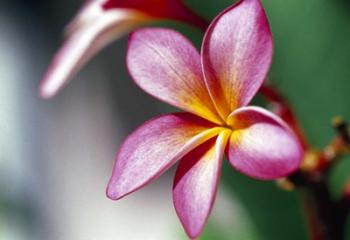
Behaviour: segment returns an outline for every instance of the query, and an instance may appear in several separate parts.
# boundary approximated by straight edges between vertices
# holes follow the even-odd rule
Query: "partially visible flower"
[[[134,80],[142,89],[159,99],[186,111],[185,113],[176,113],[164,115],[146,122],[128,137],[120,149],[115,162],[112,175],[107,188],[107,196],[112,199],[119,199],[145,185],[158,177],[179,160],[173,188],[173,198],[176,211],[188,235],[193,239],[199,236],[207,220],[213,205],[220,176],[223,156],[226,151],[230,164],[242,173],[258,179],[269,180],[286,176],[298,168],[303,154],[302,149],[297,138],[290,128],[279,117],[259,107],[246,107],[262,84],[268,71],[272,57],[272,37],[266,16],[260,0],[243,0],[224,11],[211,23],[204,37],[201,56],[187,39],[175,31],[158,28],[138,30],[131,35],[127,57],[128,68]]]
[[[165,19],[173,19],[185,22],[205,29],[207,25],[205,21],[190,10],[180,0],[88,0],[73,21],[67,26],[66,33],[66,40],[61,48],[54,57],[44,77],[40,86],[40,95],[44,98],[49,98],[55,95],[72,77],[88,60],[104,47],[114,40],[124,35],[133,29],[139,26],[156,20]]]

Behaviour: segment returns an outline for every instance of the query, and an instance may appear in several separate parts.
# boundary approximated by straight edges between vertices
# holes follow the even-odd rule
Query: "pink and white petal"
[[[196,114],[213,122],[218,123],[222,123],[216,112],[215,108],[207,91],[202,75],[200,60],[199,54],[195,48],[186,38],[176,31],[160,28],[147,28],[138,30],[131,35],[127,57],[127,62],[130,73],[135,81],[143,90],[159,99],[184,110]]]
[[[301,145],[296,136],[283,120],[272,113],[259,107],[243,107],[233,112],[229,118],[229,123],[233,129],[228,150],[228,158],[233,167],[245,174],[254,178],[265,180],[269,180],[287,176],[298,168],[304,154]]]
[[[189,113],[176,113],[159,117],[148,121],[131,134],[124,142],[119,151],[116,158],[112,174],[107,189],[107,196],[112,199],[119,199],[128,194],[140,188],[152,180],[158,177],[184,155],[203,142],[219,133],[221,128],[217,128],[211,123],[207,121]]]
[[[192,238],[197,238],[201,233],[212,209],[215,199],[220,176],[223,155],[227,141],[231,133],[231,130],[223,130],[216,139],[211,139],[198,147],[185,156],[181,161],[178,167],[175,178],[173,190],[173,199],[176,211],[188,235]]]
[[[96,15],[94,19],[87,17],[86,22],[80,22],[85,18],[79,17],[69,27],[67,37],[63,45],[58,51],[54,57],[40,85],[40,96],[44,98],[49,98],[55,95],[77,72],[85,63],[104,47],[114,40],[120,37],[139,25],[151,19],[148,16],[144,15],[137,11],[129,10],[113,10],[106,12],[102,12],[98,13],[96,5],[93,5],[96,11],[91,11]]]
[[[226,117],[236,108],[247,105],[256,93],[263,82],[269,69],[272,58],[273,48],[272,37],[268,21],[264,10],[260,0],[242,0],[224,11],[212,22],[207,31],[204,38],[202,48],[202,61],[206,82],[211,95],[222,117]]]

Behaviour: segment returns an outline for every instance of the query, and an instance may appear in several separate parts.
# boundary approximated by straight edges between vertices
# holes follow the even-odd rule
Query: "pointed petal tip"
[[[207,220],[206,219],[202,226],[198,227],[195,228],[190,226],[184,222],[184,220],[180,217],[179,212],[176,211],[182,226],[185,231],[186,235],[188,236],[190,240],[198,240],[199,238],[202,234],[204,230],[205,225]],[[173,203],[175,204],[174,200]]]
[[[113,185],[110,181],[106,189],[106,194],[107,198],[111,199],[112,200],[119,200],[126,196],[129,193],[122,193],[116,189],[116,187],[114,183]]]
[[[185,230],[187,235],[188,235],[189,239],[192,240],[198,240],[200,236],[201,236],[204,229],[204,225],[200,230],[196,231],[188,232],[190,231]]]
[[[39,97],[40,97],[47,100],[50,99],[56,95],[57,91],[58,90],[53,89],[48,83],[48,81],[44,79],[40,85],[39,88],[38,93]]]
[[[109,200],[113,200],[115,201],[121,199],[121,197],[117,194],[107,188],[106,193],[107,198],[111,199]]]
[[[112,190],[111,191],[109,187],[107,187],[106,192],[107,199],[108,198],[111,200],[116,200],[120,199],[118,195],[116,195]]]
[[[190,240],[199,240],[199,238],[202,234],[204,230],[205,224],[200,228],[198,229],[185,229],[185,231],[188,236]]]

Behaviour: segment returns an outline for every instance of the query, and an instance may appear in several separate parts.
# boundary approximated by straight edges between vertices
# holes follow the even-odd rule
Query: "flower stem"
[[[336,201],[332,199],[326,182],[326,176],[320,176],[312,178],[307,174],[306,174],[299,171],[288,178],[301,190],[304,201],[305,212],[308,219],[311,240],[343,240],[345,236],[345,223],[349,210],[350,205],[348,199],[343,199]]]

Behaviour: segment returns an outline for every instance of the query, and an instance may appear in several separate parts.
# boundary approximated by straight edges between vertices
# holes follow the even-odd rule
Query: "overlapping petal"
[[[105,12],[101,5],[103,1],[89,1],[83,8],[78,15],[67,28],[67,38],[62,46],[54,57],[44,77],[40,86],[40,95],[45,98],[49,98],[56,94],[70,79],[84,64],[100,50],[114,40],[118,38],[137,26],[152,19],[138,11],[125,9],[121,10],[116,9]]]
[[[127,62],[130,73],[137,84],[144,90],[154,96],[168,103],[187,111],[191,112],[216,123],[221,123],[207,90],[203,79],[202,74],[199,54],[192,44],[184,37],[180,34],[172,30],[157,28],[150,28],[136,31],[131,35],[127,57]]]
[[[195,147],[218,134],[222,128],[215,127],[212,123],[189,113],[176,113],[162,116],[147,122],[130,135],[123,144],[117,156],[112,175],[108,185],[107,192],[108,197],[112,199],[118,199],[138,189],[159,176],[179,159]]]
[[[220,176],[223,155],[225,147],[231,131],[229,130],[223,130],[216,139],[212,139],[201,145],[185,156],[181,161],[177,170],[174,182],[173,195],[174,204],[178,215],[187,233],[191,238],[195,238],[199,236],[206,222],[214,203]]]
[[[272,38],[268,22],[260,0],[243,0],[223,12],[212,22],[207,31],[203,41],[202,50],[202,63],[207,85],[209,90],[218,110],[223,118],[228,116],[235,109],[248,104],[263,82],[271,62],[272,56]]]
[[[270,112],[259,107],[243,107],[233,112],[229,118],[229,123],[233,128],[233,132],[231,136],[228,151],[228,157],[230,162],[236,169],[249,176],[259,179],[268,180],[286,176],[298,168],[303,154],[302,148],[296,136],[284,122],[278,117]]]

